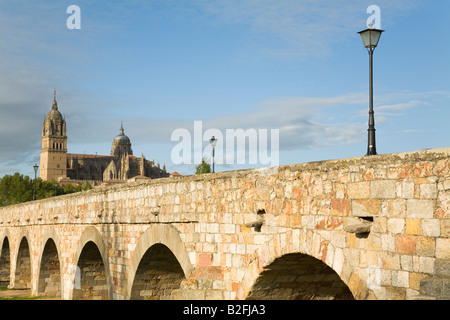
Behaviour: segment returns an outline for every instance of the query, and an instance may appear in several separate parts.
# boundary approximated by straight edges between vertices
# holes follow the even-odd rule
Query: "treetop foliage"
[[[27,176],[25,176],[19,173],[15,173],[14,175],[5,175],[0,181],[0,207],[12,205],[33,200],[34,189],[35,185],[34,180]],[[45,181],[40,178],[36,179],[36,200],[44,199],[50,197],[86,190],[93,189],[87,182],[85,185],[78,185],[75,187],[70,183],[65,186],[65,188],[59,184],[55,180],[49,181]]]
[[[197,166],[196,167],[196,174],[212,173],[211,172],[211,166],[206,158],[202,158],[202,163]]]

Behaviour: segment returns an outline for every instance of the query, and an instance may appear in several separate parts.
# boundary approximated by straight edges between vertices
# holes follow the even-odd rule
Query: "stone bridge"
[[[64,299],[426,299],[450,299],[450,148],[282,166],[276,168],[235,171],[195,176],[158,179],[143,183],[130,183],[32,202],[0,209],[0,283],[15,288],[30,288],[33,294],[55,296]]]

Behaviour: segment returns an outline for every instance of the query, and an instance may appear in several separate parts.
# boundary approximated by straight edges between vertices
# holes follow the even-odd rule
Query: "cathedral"
[[[122,125],[118,135],[114,138],[110,155],[96,155],[74,154],[67,153],[67,147],[66,120],[62,116],[58,109],[55,92],[51,110],[46,117],[44,121],[42,133],[42,146],[40,160],[40,177],[44,180],[50,180],[54,179],[60,182],[72,182],[81,183],[88,182],[92,185],[98,185],[105,183],[124,182],[132,178],[139,179],[167,177],[171,175],[165,171],[165,166],[161,169],[159,165],[155,166],[154,161],[146,160],[143,155],[139,158],[134,156],[129,137],[125,135]]]

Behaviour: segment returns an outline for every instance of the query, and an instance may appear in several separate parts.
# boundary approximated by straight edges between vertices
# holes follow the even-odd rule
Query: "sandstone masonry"
[[[236,171],[185,177],[174,177],[139,183],[122,184],[0,209],[0,281],[13,287],[29,286],[34,294],[48,293],[67,299],[211,299],[279,298],[288,299],[450,299],[450,148],[405,153],[290,165],[276,168]]]

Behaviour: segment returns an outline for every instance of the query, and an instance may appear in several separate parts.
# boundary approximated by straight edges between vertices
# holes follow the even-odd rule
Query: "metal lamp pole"
[[[39,167],[36,163],[33,167],[35,173],[34,186],[33,200],[35,201],[36,199],[36,184],[38,167]]]
[[[371,28],[359,32],[363,41],[364,45],[367,50],[369,54],[369,103],[368,142],[368,147],[366,156],[377,155],[376,149],[375,131],[375,125],[373,103],[373,53],[378,44],[381,35],[384,30],[375,29]]]
[[[212,163],[213,161],[212,166],[213,164],[212,169],[212,173],[215,173],[215,165],[214,161],[215,153],[215,145],[216,147],[217,140],[213,135],[211,139],[210,138],[210,143],[212,147]]]

